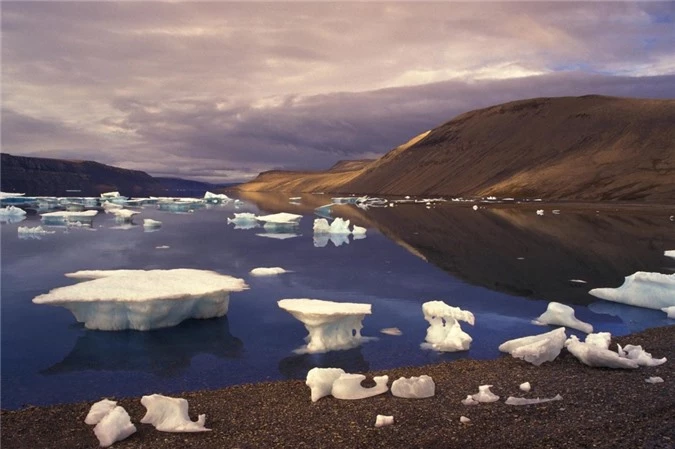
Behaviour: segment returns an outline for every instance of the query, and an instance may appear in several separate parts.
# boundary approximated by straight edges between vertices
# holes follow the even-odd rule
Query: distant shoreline
[[[617,338],[612,343],[641,345],[656,357],[668,357],[668,363],[655,367],[642,367],[636,370],[615,370],[591,368],[581,364],[565,350],[555,361],[537,367],[506,355],[494,360],[477,361],[465,359],[420,367],[397,368],[370,374],[374,375],[389,374],[390,382],[400,376],[431,375],[436,382],[436,396],[428,399],[410,400],[395,398],[389,393],[362,400],[344,402],[328,396],[312,404],[308,387],[296,380],[240,385],[214,390],[195,391],[177,395],[188,400],[192,420],[199,414],[206,413],[206,427],[213,431],[196,434],[159,432],[149,425],[139,423],[145,411],[138,398],[119,399],[119,403],[128,411],[138,431],[126,440],[113,444],[114,448],[260,448],[264,447],[377,448],[426,448],[449,447],[476,448],[574,448],[585,447],[608,448],[672,448],[675,444],[675,364],[675,326],[667,326]],[[92,428],[83,423],[92,402],[42,407],[30,407],[16,411],[2,411],[2,445],[4,449],[33,447],[46,448],[98,447]],[[493,384],[492,391],[502,397],[499,402],[466,407],[459,402],[483,384]],[[508,395],[532,398],[554,397],[558,393],[563,401],[531,406],[510,406],[503,403]],[[374,425],[376,414],[394,415],[395,425],[378,429]],[[643,379],[659,375],[666,382],[648,385]],[[532,392],[525,394],[517,388],[524,381],[532,383]],[[459,423],[459,416],[468,416],[472,421],[468,425]]]

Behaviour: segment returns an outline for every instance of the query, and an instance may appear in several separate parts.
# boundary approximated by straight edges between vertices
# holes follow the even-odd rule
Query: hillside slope
[[[675,195],[675,100],[654,100],[593,96],[578,97],[540,98],[513,102],[465,113],[395,149],[348,177],[321,178],[321,189],[311,189],[311,180],[290,182],[299,174],[288,174],[284,183],[280,172],[275,175],[276,185],[301,185],[303,189],[370,194],[527,197],[573,200],[673,201]],[[259,182],[256,188],[265,190],[265,184]]]

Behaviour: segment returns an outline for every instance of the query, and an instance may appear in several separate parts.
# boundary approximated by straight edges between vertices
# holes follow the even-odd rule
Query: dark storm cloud
[[[466,110],[526,97],[596,93],[627,96],[674,97],[672,76],[675,72],[673,3],[538,2],[524,3],[303,3],[2,2],[3,151],[19,154],[92,159],[162,175],[173,174],[216,181],[248,176],[270,168],[324,168],[343,158],[373,157]]]

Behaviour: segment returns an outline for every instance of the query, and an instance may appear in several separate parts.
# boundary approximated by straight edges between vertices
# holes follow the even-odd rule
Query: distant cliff
[[[513,102],[465,113],[434,129],[423,133],[371,163],[349,171],[313,173],[291,173],[275,172],[273,177],[264,173],[251,182],[238,186],[242,190],[279,190],[301,192],[320,191],[363,194],[468,196],[535,197],[554,200],[620,201],[675,201],[675,100],[656,100],[592,96],[578,97],[538,98]]]
[[[91,161],[66,160],[18,156],[2,153],[0,161],[0,189],[4,192],[18,192],[30,195],[63,196],[71,195],[96,196],[103,192],[118,191],[123,195],[130,196],[167,195],[179,190],[203,191],[215,188],[210,184],[173,178],[155,178],[142,171],[124,169]]]

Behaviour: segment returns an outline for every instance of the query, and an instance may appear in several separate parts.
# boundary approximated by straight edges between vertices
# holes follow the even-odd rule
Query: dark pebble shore
[[[326,397],[312,404],[309,389],[302,381],[286,381],[235,386],[218,390],[189,392],[174,396],[188,399],[191,419],[195,420],[198,414],[206,414],[206,426],[213,431],[200,433],[165,433],[139,422],[146,411],[138,398],[115,399],[128,411],[138,431],[127,439],[113,444],[114,448],[218,448],[482,448],[675,448],[675,325],[612,339],[612,350],[616,343],[641,345],[656,358],[667,357],[669,361],[658,367],[641,367],[635,370],[616,370],[591,368],[581,364],[565,350],[554,362],[537,367],[507,355],[496,360],[482,361],[462,360],[421,367],[400,368],[368,374],[373,375],[389,374],[390,382],[401,376],[431,375],[436,383],[436,397],[416,400],[396,398],[389,393],[361,400],[347,401]],[[43,407],[31,407],[17,411],[1,411],[1,448],[95,448],[99,446],[92,427],[83,422],[93,402]],[[483,384],[493,384],[492,392],[502,397],[498,402],[465,407],[460,401]],[[564,400],[535,405],[511,407],[503,402],[509,396],[550,398],[560,393]],[[376,414],[394,415],[395,424],[380,428],[374,428]],[[659,375],[666,382],[658,384],[645,383],[645,378]],[[533,387],[529,393],[520,392],[519,385],[528,380]],[[460,416],[471,418],[470,424],[459,423]]]

